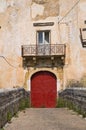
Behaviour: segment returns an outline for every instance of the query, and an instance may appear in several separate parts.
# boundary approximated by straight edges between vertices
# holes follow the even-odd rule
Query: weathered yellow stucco
[[[56,75],[57,78],[58,90],[65,89],[65,86],[68,80],[75,79],[79,80],[85,73],[86,75],[86,48],[83,48],[82,45],[80,38],[80,28],[86,28],[86,24],[84,22],[86,19],[86,0],[80,0],[82,1],[74,0],[23,0],[0,0],[0,88],[24,86],[26,90],[30,90],[30,80],[32,75],[37,72],[42,70],[46,70],[52,72]],[[51,39],[50,37],[51,44],[65,44],[66,46],[66,51],[65,64],[63,68],[63,69],[57,67],[51,68],[35,68],[29,67],[31,68],[24,69],[22,63],[21,46],[24,45],[29,45],[33,44],[35,45],[37,41],[36,34],[37,30],[50,30],[51,32]],[[38,26],[34,27],[32,23],[41,23],[50,22],[54,22],[54,26]],[[86,37],[86,32],[85,35]]]
[[[24,85],[26,90],[31,90],[31,80],[30,80],[33,74],[37,73],[35,72],[44,71],[48,71],[53,73],[53,75],[54,73],[57,78],[57,84],[58,88],[57,89],[58,91],[63,89],[63,72],[62,68],[53,68],[55,69],[47,68],[41,68],[39,69],[29,68],[25,74],[25,81]]]

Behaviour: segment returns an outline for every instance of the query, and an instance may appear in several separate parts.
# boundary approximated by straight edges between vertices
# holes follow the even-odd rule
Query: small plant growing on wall
[[[83,85],[83,87],[85,87],[86,89],[86,74],[84,74],[81,79],[82,80],[80,80]]]
[[[56,108],[69,108],[69,109],[74,111],[83,116],[84,119],[86,116],[86,112],[83,111],[79,108],[74,105],[71,101],[63,99],[64,98],[58,98],[57,104]]]
[[[11,123],[12,114],[13,113],[9,112],[7,114],[7,122]]]
[[[64,108],[66,104],[65,105],[65,101],[61,98],[59,98],[58,97],[57,102],[56,108]]]
[[[83,84],[80,79],[78,82],[78,80],[72,79],[68,81],[66,87],[69,88],[79,88],[83,87]]]
[[[0,128],[0,130],[4,130],[4,128]]]
[[[30,107],[29,102],[29,101],[26,97],[24,100],[23,98],[20,102],[19,107],[20,112],[21,110],[25,110],[25,108],[29,108]]]
[[[82,79],[78,80],[72,79],[68,81],[66,87],[69,88],[74,88],[72,87],[79,88],[86,88],[86,74],[85,74],[80,78]]]

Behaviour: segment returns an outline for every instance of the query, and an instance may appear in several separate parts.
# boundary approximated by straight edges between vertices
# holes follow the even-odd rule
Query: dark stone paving
[[[25,110],[25,114],[24,112],[20,112],[18,115],[18,118],[14,118],[13,117],[12,122],[11,124],[7,124],[4,129],[7,130],[86,130],[86,120],[81,117],[72,111],[66,109],[60,108],[49,109],[47,108],[42,108],[38,109],[34,108],[30,108],[30,109]]]

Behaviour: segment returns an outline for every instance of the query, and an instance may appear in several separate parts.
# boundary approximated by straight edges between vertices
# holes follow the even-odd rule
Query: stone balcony
[[[44,45],[23,45],[22,48],[22,57],[24,57],[29,56],[27,57],[32,56],[62,56],[60,55],[64,56],[65,54],[65,45],[63,44],[55,44],[49,45],[51,44],[46,44]]]
[[[22,45],[22,52],[23,62],[23,66],[28,66],[28,67],[36,65],[40,66],[40,65],[44,67],[45,66],[47,65],[49,67],[50,65],[50,68],[53,63],[54,66],[58,66],[56,65],[60,62],[62,64],[64,64],[65,60],[64,60],[65,58],[66,48],[65,44],[51,44],[53,45],[49,44],[44,44],[42,45]]]

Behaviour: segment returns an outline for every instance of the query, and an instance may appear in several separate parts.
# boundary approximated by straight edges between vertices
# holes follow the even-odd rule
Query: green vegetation
[[[77,88],[84,87],[82,82],[80,81],[82,80],[78,81],[73,79],[68,81],[66,86],[68,87],[66,88]]]
[[[86,116],[86,112],[82,111],[80,108],[75,106],[76,105],[71,102],[73,101],[66,100],[62,98],[59,98],[57,102],[57,106],[55,107],[60,108],[66,108],[64,107],[71,109],[69,110],[73,110],[79,114],[81,114],[83,117],[84,119]]]
[[[65,100],[61,99],[63,98],[58,98],[56,107],[58,108],[62,108],[66,107],[66,103]]]
[[[29,101],[26,97],[25,99],[22,99],[19,104],[19,111],[24,110],[26,109],[24,108],[29,108]],[[7,122],[11,123],[11,120],[13,116],[16,117],[18,117],[18,113],[16,113],[18,112],[14,113],[14,115],[9,111],[7,114]],[[0,130],[4,130],[2,129],[0,129]]]
[[[86,87],[86,74],[84,74],[80,81],[81,83],[82,85],[83,83],[83,87]]]
[[[74,88],[72,87],[80,88],[81,87],[86,88],[86,74],[85,74],[80,78],[82,79],[78,80],[72,79],[68,81],[66,86],[68,87],[66,88],[71,88],[69,87]]]
[[[0,128],[0,130],[4,130],[4,128]]]
[[[12,116],[11,112],[8,112],[7,115],[7,122],[9,122],[10,124]]]
[[[29,100],[26,98],[27,99],[23,99],[20,101],[19,108],[20,112],[21,110],[25,110],[25,108],[29,108],[30,106]]]

